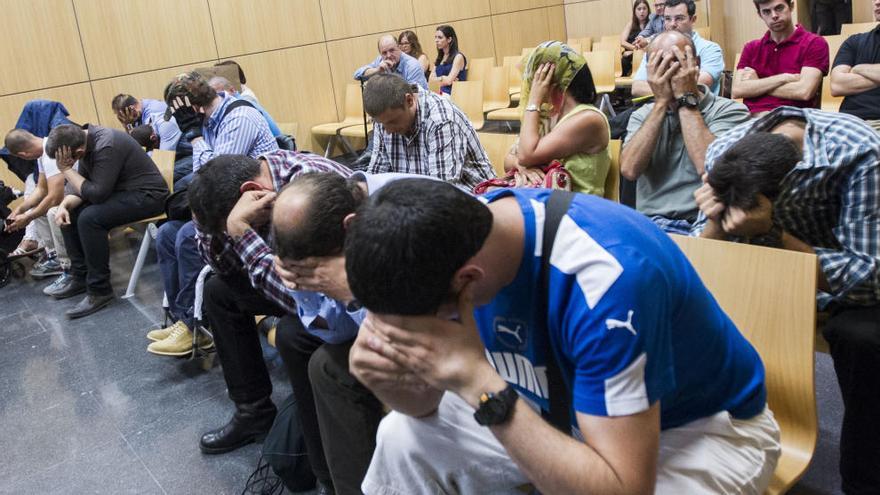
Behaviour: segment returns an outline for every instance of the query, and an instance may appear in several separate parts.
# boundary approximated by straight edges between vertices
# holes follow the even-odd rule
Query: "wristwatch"
[[[533,104],[530,104],[525,107],[525,111],[528,112],[535,112],[539,111],[539,109],[537,105]]]
[[[473,416],[479,425],[488,426],[501,424],[507,421],[519,396],[515,389],[509,383],[506,388],[500,392],[496,393],[483,393],[480,398],[480,404]]]
[[[694,108],[699,106],[699,100],[698,95],[692,92],[688,92],[678,98],[677,102],[679,107],[683,107]]]

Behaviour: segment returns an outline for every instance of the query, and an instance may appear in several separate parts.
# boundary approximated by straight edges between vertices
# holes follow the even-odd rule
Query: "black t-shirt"
[[[852,67],[861,64],[880,64],[880,26],[868,32],[854,35],[847,38],[841,46],[832,66],[845,65]],[[880,86],[858,94],[845,97],[839,111],[853,115],[866,120],[875,120],[880,119]]]

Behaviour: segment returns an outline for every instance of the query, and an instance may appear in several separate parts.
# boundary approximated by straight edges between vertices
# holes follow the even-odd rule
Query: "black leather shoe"
[[[61,276],[66,278],[59,281],[53,285],[51,289],[47,288],[44,293],[57,299],[64,299],[84,293],[86,290],[86,283],[84,279],[67,274]]]
[[[206,454],[220,454],[232,451],[253,442],[263,440],[271,427],[275,418],[277,410],[269,396],[257,401],[248,403],[236,403],[236,411],[230,421],[221,428],[207,432],[200,439],[200,450]]]
[[[111,294],[100,296],[92,295],[88,295],[73,308],[69,310],[65,313],[68,318],[73,319],[80,318],[91,314],[101,309],[114,300],[114,296]]]

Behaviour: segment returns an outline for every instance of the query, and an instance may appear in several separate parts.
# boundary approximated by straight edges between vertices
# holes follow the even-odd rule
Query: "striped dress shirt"
[[[417,95],[418,105],[414,127],[408,135],[387,132],[381,123],[374,122],[373,153],[367,171],[372,174],[395,172],[431,176],[447,182],[471,194],[479,182],[496,177],[494,171],[472,125],[462,111],[447,98],[430,92],[420,91]]]
[[[202,259],[213,268],[215,272],[225,274],[246,271],[253,287],[290,314],[297,314],[296,302],[292,291],[285,287],[273,267],[273,252],[271,248],[272,241],[269,226],[264,227],[259,232],[249,229],[239,239],[234,239],[227,235],[213,236],[202,231],[196,222],[196,239]],[[281,150],[277,150],[257,157],[266,160],[272,177],[275,191],[279,191],[298,175],[313,172],[335,172],[347,178],[353,172],[343,165],[315,154]]]
[[[819,292],[818,305],[823,309],[833,302],[845,305],[872,305],[880,302],[880,135],[861,120],[850,115],[790,107],[779,107],[761,118],[739,126],[714,141],[708,149],[705,162],[707,171],[711,169],[716,159],[745,135],[755,132],[769,132],[785,120],[798,119],[806,122],[802,160],[783,179],[781,193],[773,205],[774,220],[786,231],[814,248],[822,271],[831,288],[831,293]],[[705,225],[706,218],[701,212],[691,234],[699,235]]]
[[[220,104],[203,124],[203,139],[193,142],[193,172],[197,171],[203,165],[216,156],[234,154],[246,155],[255,158],[262,154],[278,150],[277,143],[261,113],[254,108],[245,106],[235,108],[224,117],[227,105],[238,99],[221,91],[218,95],[223,99]]]

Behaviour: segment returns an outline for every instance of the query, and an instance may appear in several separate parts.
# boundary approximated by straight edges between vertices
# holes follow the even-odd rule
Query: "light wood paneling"
[[[555,5],[561,5],[563,0],[490,0],[490,5],[492,14],[507,13],[511,12],[544,7]]]
[[[490,15],[490,11],[489,0],[452,0],[442,1],[432,0],[412,0],[412,4],[414,11],[415,21],[415,25],[421,26],[442,24],[457,20],[486,16]]]
[[[358,68],[372,61],[378,55],[377,46],[378,38],[382,35],[371,35],[337,41],[327,42],[326,47],[328,57],[333,91],[335,96],[337,113],[331,118],[322,122],[328,122],[340,120],[344,117],[344,98],[346,85],[354,81],[353,74]],[[312,127],[300,124],[300,128],[309,129]]]
[[[872,0],[853,0],[853,22],[856,23],[870,22],[875,21],[873,10],[874,10]]]
[[[69,119],[77,123],[97,123],[98,119],[96,113],[91,91],[88,82],[74,85],[7,96],[0,97],[0,131],[5,137],[5,133],[13,128],[25,103],[34,99],[44,99],[62,102],[70,113]]]
[[[208,0],[211,9],[214,32],[217,44],[217,49],[221,58],[256,52],[297,46],[319,42],[324,40],[319,0],[262,0],[257,4],[243,4],[238,0]],[[253,8],[248,5],[258,5]]]
[[[493,16],[492,21],[496,50],[500,59],[504,56],[520,53],[523,47],[532,47],[551,38],[549,29],[547,9],[537,9]]]
[[[148,98],[162,100],[164,88],[175,75],[194,69],[198,65],[190,65],[137,74],[123,76],[96,81],[92,83],[97,110],[101,125],[108,127],[122,128],[111,109],[111,101],[114,96],[121,93],[130,94],[138,98]]]
[[[604,35],[612,35],[619,34],[630,18],[631,14],[628,8],[622,8],[620,0],[597,0],[588,2],[569,4],[565,5],[565,20],[567,28],[567,36],[572,38],[589,37],[597,39]]]
[[[212,60],[217,57],[207,0],[74,0],[86,59],[92,79],[109,77]]]
[[[329,66],[324,45],[306,46],[240,57],[236,59],[248,67],[248,86],[252,88],[258,96],[261,104],[272,116],[276,122],[296,122],[298,126],[296,138],[299,148],[317,152],[321,149],[312,144],[310,130],[313,125],[334,120],[336,113]]]
[[[5,67],[0,78],[0,94],[7,94],[80,82],[88,80],[85,61],[78,35],[74,11],[69,0],[0,0],[0,10],[3,14],[4,26],[0,33],[0,60],[4,61]]]
[[[566,25],[564,8],[562,5],[547,7],[547,14],[549,39],[564,41],[568,39]]]
[[[459,49],[469,59],[492,57],[496,56],[495,44],[492,35],[493,27],[489,16],[479,18],[447,23],[454,28],[459,38]],[[422,42],[422,46],[432,65],[437,55],[437,49],[433,42],[436,26],[430,25],[417,28],[416,33]]]
[[[388,31],[397,33],[402,30],[415,25],[411,0],[370,0],[368,4],[362,0],[321,0],[321,7],[326,40],[335,40]]]
[[[724,4],[725,39],[723,44],[726,67],[733,67],[733,61],[736,53],[741,53],[744,46],[747,42],[760,37],[768,30],[758,14],[753,3],[739,0],[725,0]]]

